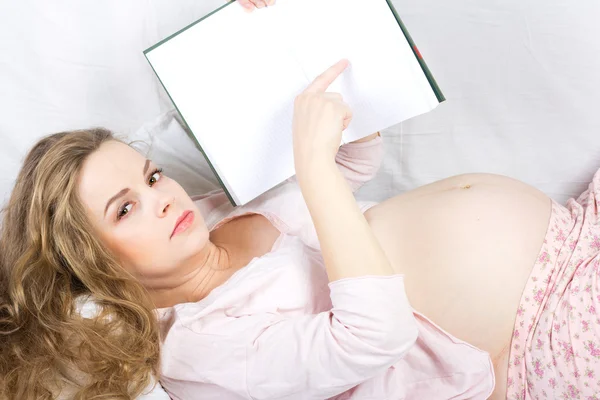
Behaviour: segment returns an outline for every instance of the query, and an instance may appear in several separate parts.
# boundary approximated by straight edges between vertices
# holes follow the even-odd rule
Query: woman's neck
[[[233,267],[232,247],[224,243],[214,243],[210,240],[203,250],[193,262],[197,266],[187,278],[184,283],[177,287],[150,292],[157,308],[171,307],[177,304],[193,302],[199,301],[206,297],[212,290],[226,281],[235,271]]]

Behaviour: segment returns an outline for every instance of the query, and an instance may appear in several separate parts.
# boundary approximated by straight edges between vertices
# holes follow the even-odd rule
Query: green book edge
[[[227,3],[211,12],[203,17],[195,21],[176,32],[152,46],[142,52],[145,54],[149,52],[178,35],[197,24],[202,21],[226,7],[236,2],[236,0],[232,0],[227,2]]]
[[[386,0],[387,3],[395,17],[401,29],[421,67],[436,96],[437,100],[441,103],[445,101],[446,99],[422,56],[415,43],[397,12],[391,0]]]
[[[152,65],[152,63],[148,60],[147,53],[173,38],[224,8],[234,3],[236,0],[232,0],[203,17],[174,33],[143,51],[145,57],[174,106],[178,113],[181,117],[186,126],[186,130],[191,139],[195,142],[196,146],[201,152],[232,205],[237,206],[231,194],[224,183],[221,179],[209,158],[204,151],[186,121],[169,92]],[[435,94],[440,103],[446,100],[434,77],[420,53],[415,43],[390,0],[385,0],[390,8],[411,48]]]

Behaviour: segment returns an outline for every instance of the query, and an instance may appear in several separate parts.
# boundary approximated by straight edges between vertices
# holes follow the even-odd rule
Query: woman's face
[[[116,256],[123,266],[148,289],[166,289],[181,284],[194,269],[194,259],[199,257],[209,240],[209,233],[202,217],[192,200],[178,183],[162,174],[156,165],[125,144],[115,141],[105,143],[85,161],[80,175],[79,194],[102,241]],[[193,221],[188,217],[174,230],[179,220],[191,210],[193,214]]]

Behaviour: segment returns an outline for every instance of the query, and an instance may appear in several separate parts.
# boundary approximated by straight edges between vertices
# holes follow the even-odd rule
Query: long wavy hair
[[[113,256],[100,242],[88,218],[77,189],[80,172],[85,159],[107,141],[116,139],[110,131],[103,129],[92,129],[53,134],[39,141],[27,155],[3,215],[0,237],[0,399],[53,399],[59,394],[77,399],[128,399],[138,396],[158,375],[159,351],[159,333],[153,305],[146,290],[122,268]],[[99,310],[95,316],[81,316],[77,302],[87,296],[94,298]]]

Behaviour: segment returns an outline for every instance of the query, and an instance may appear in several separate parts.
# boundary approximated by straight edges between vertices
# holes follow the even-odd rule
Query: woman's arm
[[[382,139],[377,133],[360,140],[343,145],[338,150],[335,157],[335,161],[342,174],[353,192],[357,190],[363,185],[375,177],[380,167],[384,152]],[[297,175],[289,179],[290,182],[297,182]]]
[[[305,200],[315,227],[328,274],[331,281],[351,277],[356,277],[368,275],[393,275],[394,271],[357,204],[348,184],[334,162],[320,159],[314,159],[310,166],[305,167],[298,179]]]
[[[331,83],[343,72],[347,65],[347,61],[336,64],[320,76],[296,99],[294,118],[294,146],[296,173],[300,187],[316,229],[329,278],[332,282],[344,278],[371,275],[385,276],[394,274],[392,267],[358,206],[350,189],[335,162],[335,157],[343,130],[348,126],[352,117],[352,113],[339,94],[325,92]]]
[[[332,307],[330,312],[270,322],[248,349],[247,380],[249,393],[256,399],[324,399],[338,395],[382,373],[402,359],[416,341],[418,334],[415,320],[404,290],[403,276],[392,276],[360,278],[339,280],[330,284]]]
[[[354,192],[376,175],[380,167],[383,156],[383,145],[382,138],[375,134],[368,137],[369,140],[353,142],[341,146],[335,155],[335,163],[350,188]],[[286,206],[277,206],[279,216],[289,228],[288,233],[300,237],[305,244],[316,249],[321,249],[310,213],[297,183],[297,175],[288,180],[294,184],[293,190],[281,188],[278,193],[276,188],[270,193],[276,198],[276,202]]]
[[[176,398],[237,398],[259,400],[307,399],[320,400],[338,395],[382,373],[399,361],[415,342],[418,334],[415,320],[404,290],[403,276],[370,277],[339,280],[330,284],[332,310],[318,314],[290,317],[271,310],[247,315],[243,305],[208,311],[202,309],[195,311],[194,305],[180,311],[161,347],[163,358],[161,381],[169,393]]]

